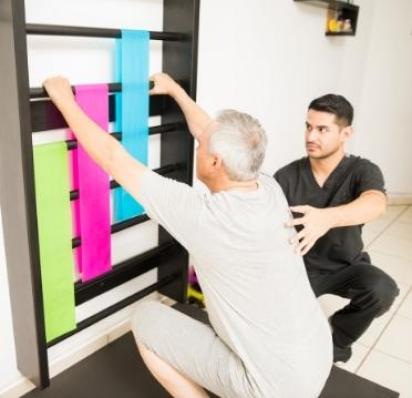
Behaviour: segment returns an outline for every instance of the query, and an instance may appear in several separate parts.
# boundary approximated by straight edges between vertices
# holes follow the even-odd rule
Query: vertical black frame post
[[[1,0],[0,5],[0,84],[3,94],[0,98],[1,119],[0,132],[0,200],[4,231],[4,236],[15,341],[16,345],[17,366],[21,373],[39,387],[49,386],[49,376],[44,321],[37,225],[32,150],[28,68],[24,0]]]
[[[200,0],[163,0],[163,31],[178,32],[186,34],[186,40],[180,41],[163,43],[163,70],[181,83],[186,92],[195,100],[196,96],[198,36]],[[161,165],[178,162],[185,163],[188,167],[175,173],[170,177],[191,185],[193,181],[193,161],[194,141],[186,125],[178,132],[168,136],[164,135],[161,139]],[[161,289],[160,292],[180,302],[185,302],[187,293],[187,274],[189,262],[188,254],[183,248],[180,255],[171,260],[167,267],[158,268],[158,278],[160,279],[177,272],[183,276],[173,283]],[[162,123],[185,122],[184,116],[175,102],[170,98],[165,98],[162,116]],[[159,227],[159,245],[169,241],[171,237],[163,228]]]

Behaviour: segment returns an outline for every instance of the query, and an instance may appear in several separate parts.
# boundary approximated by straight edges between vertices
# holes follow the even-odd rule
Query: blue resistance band
[[[149,31],[122,30],[122,38],[116,40],[115,67],[115,80],[122,83],[122,92],[116,94],[115,103],[116,114],[115,129],[122,132],[122,144],[133,157],[146,165],[148,161],[148,143],[149,93]],[[122,187],[114,189],[114,220],[118,222],[143,214],[145,209],[127,192]]]

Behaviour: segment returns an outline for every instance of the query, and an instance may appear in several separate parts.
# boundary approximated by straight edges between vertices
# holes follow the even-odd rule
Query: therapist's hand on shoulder
[[[303,256],[303,255],[307,254],[319,238],[326,234],[333,226],[333,222],[327,209],[321,209],[306,205],[301,206],[296,206],[290,207],[291,211],[293,212],[302,214],[302,217],[291,219],[286,225],[289,227],[294,227],[301,224],[304,228],[292,238],[291,237],[290,243],[295,246],[296,253]]]

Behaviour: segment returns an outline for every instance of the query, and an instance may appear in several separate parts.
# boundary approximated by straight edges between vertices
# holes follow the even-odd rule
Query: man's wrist
[[[55,103],[57,107],[64,116],[67,117],[72,114],[75,113],[81,109],[74,99],[65,99],[61,101],[56,101],[56,103]]]
[[[175,99],[182,97],[182,95],[186,95],[186,93],[185,91],[177,82],[173,81],[169,91],[169,95],[173,97]]]

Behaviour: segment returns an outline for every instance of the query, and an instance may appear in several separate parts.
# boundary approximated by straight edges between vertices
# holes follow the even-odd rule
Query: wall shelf
[[[315,6],[325,8],[328,10],[327,15],[325,36],[353,36],[356,34],[359,11],[359,6],[345,1],[337,0],[294,0],[295,2],[306,3]],[[344,21],[351,21],[347,22],[347,30],[344,30]]]
[[[325,34],[327,36],[354,36],[354,33],[352,32],[336,32],[326,31]]]

